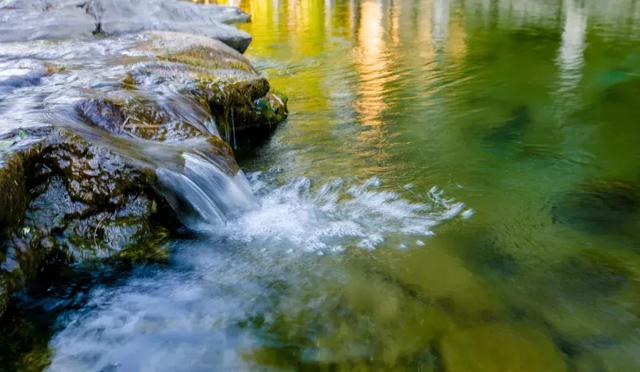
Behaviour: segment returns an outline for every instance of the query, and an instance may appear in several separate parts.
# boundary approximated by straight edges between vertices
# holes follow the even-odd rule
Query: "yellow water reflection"
[[[375,1],[366,1],[360,6],[359,24],[357,28],[357,43],[353,51],[354,65],[359,77],[359,83],[357,87],[357,99],[353,104],[360,117],[360,121],[363,125],[368,126],[370,130],[361,132],[358,136],[359,140],[371,145],[371,150],[366,152],[365,156],[373,158],[380,165],[387,157],[385,150],[385,141],[387,134],[383,127],[382,115],[387,106],[385,102],[385,85],[394,78],[394,74],[390,71],[387,56],[386,43],[384,36],[382,3]]]

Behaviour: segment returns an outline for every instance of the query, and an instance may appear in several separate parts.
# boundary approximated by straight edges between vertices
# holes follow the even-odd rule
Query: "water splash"
[[[250,178],[261,203],[260,207],[247,211],[217,232],[229,240],[257,244],[263,247],[270,246],[285,247],[290,250],[339,252],[350,244],[366,249],[375,249],[391,235],[402,235],[415,237],[431,236],[436,225],[456,217],[469,218],[473,212],[460,202],[445,198],[444,192],[435,187],[421,197],[419,202],[409,201],[396,192],[381,190],[381,180],[374,177],[359,185],[347,186],[341,178],[314,189],[309,178],[297,178],[284,185],[275,187],[265,180],[269,175],[254,172]]]

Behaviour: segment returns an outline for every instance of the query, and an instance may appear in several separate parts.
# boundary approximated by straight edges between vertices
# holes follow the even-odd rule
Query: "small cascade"
[[[207,231],[226,222],[244,212],[257,206],[257,202],[252,193],[248,182],[242,171],[238,171],[234,176],[228,175],[221,166],[208,157],[195,153],[189,153],[185,152],[180,155],[184,161],[182,169],[158,168],[156,173],[164,195],[181,220],[188,228],[198,231]]]

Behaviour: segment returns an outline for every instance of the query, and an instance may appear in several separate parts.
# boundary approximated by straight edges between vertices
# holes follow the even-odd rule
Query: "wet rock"
[[[219,40],[243,53],[251,42],[251,36],[225,23],[244,22],[250,20],[248,15],[233,7],[212,5],[202,6],[185,1],[171,0],[146,0],[142,1],[128,0],[32,0],[0,2],[0,42],[8,42],[47,39],[59,40],[64,39],[140,32],[154,30],[189,32],[195,34],[202,34]]]
[[[90,36],[96,25],[95,18],[90,15],[81,7],[83,1],[63,0],[13,0],[0,2],[0,42],[10,42],[43,39],[57,40],[75,37]]]
[[[76,107],[78,113],[85,122],[107,130],[112,133],[121,135],[126,134],[134,137],[158,142],[179,141],[199,136],[211,135],[201,124],[207,120],[205,113],[201,118],[192,118],[186,117],[168,107],[160,107],[155,102],[142,100],[133,95],[123,100],[115,100],[106,98],[81,101]]]
[[[540,332],[531,328],[498,323],[460,330],[449,333],[443,338],[441,348],[445,370],[454,372],[459,371],[566,371],[567,367],[562,355],[547,336]]]
[[[249,20],[249,16],[236,8],[213,5],[202,6],[185,1],[171,0],[147,0],[143,1],[129,0],[90,0],[86,6],[87,12],[94,17],[102,32],[108,34],[116,34],[158,30],[184,32],[196,35],[203,35],[220,40],[240,52],[244,52],[247,48],[251,41],[251,37],[246,33],[226,24],[232,22],[245,22]]]
[[[0,168],[5,173],[0,181],[11,180],[15,191],[0,198],[0,210],[4,219],[11,224],[5,226],[5,238],[0,245],[0,271],[6,293],[12,293],[35,281],[45,273],[67,265],[89,259],[112,257],[147,240],[162,247],[163,226],[152,221],[158,210],[158,204],[163,202],[152,190],[155,180],[153,174],[134,166],[124,158],[106,148],[89,143],[83,138],[63,128],[44,127],[39,129],[25,130],[5,135],[4,141],[13,141],[9,151],[4,154],[5,161]]]
[[[269,84],[236,49],[243,50],[250,40],[247,35],[220,22],[246,20],[247,16],[234,8],[201,6],[179,1],[159,1],[93,0],[87,1],[0,1],[0,15],[7,23],[0,22],[0,41],[48,38],[78,38],[82,39],[47,43],[34,42],[33,60],[21,60],[21,45],[10,48],[0,70],[0,92],[8,98],[0,119],[0,246],[0,275],[3,281],[1,299],[71,265],[97,259],[161,261],[167,259],[166,240],[169,225],[180,225],[171,206],[174,197],[157,178],[156,169],[182,177],[188,159],[202,159],[214,174],[234,176],[240,171],[230,146],[254,129],[269,131],[286,116],[286,99],[272,91]],[[43,33],[53,27],[61,28],[60,33],[41,34],[1,31],[21,20],[35,24],[33,18],[44,17]],[[100,18],[100,41],[86,42],[95,27],[65,26],[74,19],[74,12],[82,12],[81,20]],[[112,37],[106,34],[173,28],[194,30],[223,40],[183,33],[158,31]],[[63,75],[55,65],[61,58],[68,67]],[[20,100],[10,96],[20,88]],[[100,56],[91,64],[83,63],[96,55]],[[229,37],[213,32],[232,32]],[[212,182],[201,175],[203,183]],[[58,19],[63,13],[68,19]]]
[[[0,63],[0,95],[4,95],[9,93],[16,89],[25,87],[38,85],[43,77],[51,74],[53,70],[53,66],[48,66],[40,62],[28,59],[7,62],[5,63]]]
[[[144,43],[139,47],[144,50],[151,50],[160,60],[174,62],[172,65],[160,64],[144,66],[136,70],[133,75],[137,76],[136,81],[148,81],[149,76],[154,76],[158,79],[176,81],[175,63],[179,63],[180,79],[188,76],[191,80],[185,89],[198,100],[207,102],[222,135],[229,143],[234,142],[234,133],[239,138],[243,136],[251,136],[257,131],[271,132],[277,124],[287,117],[287,97],[272,90],[267,80],[258,74],[245,57],[216,40],[188,35],[164,32],[147,33],[150,39],[149,43]]]
[[[588,231],[592,233],[611,234],[637,234],[637,229],[640,225],[640,185],[621,181],[610,181],[598,180],[580,186],[576,191],[564,195],[552,209],[553,222],[566,224],[578,229]]]
[[[0,150],[0,190],[3,190],[0,194],[0,237],[19,224],[22,218],[30,198],[28,194],[26,178],[26,174],[35,174],[34,170],[36,158],[43,148],[42,142],[46,133],[42,131],[34,131],[30,133],[19,131],[0,136],[0,143],[4,144],[4,150]]]
[[[109,96],[83,100],[76,105],[76,110],[83,121],[117,134],[122,134],[153,141],[174,142],[196,137],[214,137],[218,131],[228,143],[234,145],[243,138],[261,136],[270,132],[287,116],[286,97],[272,91],[267,80],[259,75],[244,56],[219,41],[204,37],[172,32],[149,32],[144,34],[144,40],[140,42],[137,49],[150,57],[150,61],[136,63],[123,79],[122,91],[113,92]],[[162,104],[148,98],[150,92],[163,96]]]
[[[55,173],[63,177],[68,191],[73,199],[92,205],[117,206],[122,205],[126,199],[126,195],[139,192],[148,185],[153,184],[153,175],[148,172],[144,173],[128,165],[124,158],[106,148],[91,145],[78,136],[62,130],[56,130],[48,139],[48,146],[43,154],[42,162]]]

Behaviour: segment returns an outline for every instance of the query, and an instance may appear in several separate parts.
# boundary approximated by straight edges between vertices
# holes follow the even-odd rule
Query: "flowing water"
[[[143,265],[126,272],[94,274],[90,286],[77,283],[36,300],[30,311],[52,310],[57,316],[50,331],[39,334],[38,348],[24,356],[25,363],[43,357],[53,371],[294,369],[523,370],[633,371],[640,369],[640,4],[632,0],[599,1],[579,0],[432,0],[292,1],[250,0],[236,3],[252,15],[252,23],[238,26],[255,37],[246,55],[290,100],[290,118],[263,147],[253,153],[242,153],[241,165],[249,179],[218,177],[219,169],[195,154],[183,154],[184,169],[159,169],[160,179],[174,193],[176,206],[191,205],[183,220],[200,233],[173,241],[168,265]]]

